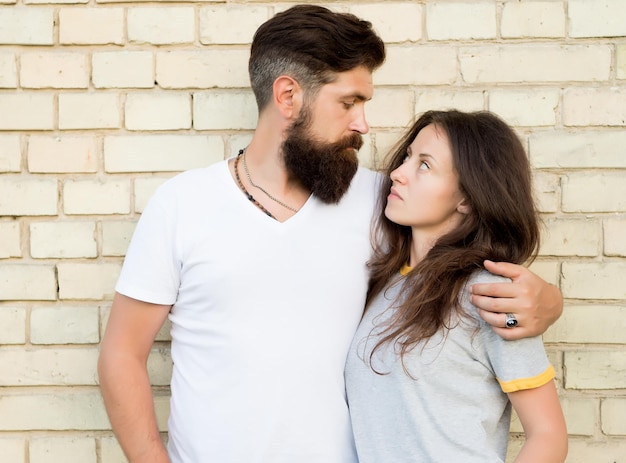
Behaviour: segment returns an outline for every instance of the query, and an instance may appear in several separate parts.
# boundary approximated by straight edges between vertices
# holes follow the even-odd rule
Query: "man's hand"
[[[471,301],[479,310],[480,316],[488,323],[493,326],[494,331],[504,339],[511,340],[542,335],[560,316],[563,309],[563,302],[561,293],[559,289],[545,281],[523,266],[509,263],[500,262],[496,263],[487,260],[483,263],[488,271],[511,279],[513,283],[486,283],[473,285],[471,289]],[[516,318],[519,324],[513,328],[506,328],[506,313],[512,313]]]

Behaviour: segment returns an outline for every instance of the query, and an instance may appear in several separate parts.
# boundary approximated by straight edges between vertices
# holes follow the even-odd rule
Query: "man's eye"
[[[350,108],[354,107],[354,102],[344,102],[343,104],[346,109],[350,109]]]

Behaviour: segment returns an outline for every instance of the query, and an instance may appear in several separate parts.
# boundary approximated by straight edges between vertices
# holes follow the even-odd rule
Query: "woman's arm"
[[[514,463],[563,463],[567,455],[568,445],[567,430],[554,381],[549,382],[537,388],[530,389],[509,393],[508,396],[520,420],[524,430],[526,439],[524,444]]]
[[[561,316],[563,308],[563,299],[559,289],[545,281],[523,266],[509,263],[485,261],[485,267],[489,272],[512,279],[512,283],[494,283],[474,284],[471,289],[471,301],[479,310],[480,316],[488,323],[493,326],[494,332],[504,339],[511,340],[537,336],[542,334]],[[515,328],[505,328],[505,313],[513,313],[519,322]]]

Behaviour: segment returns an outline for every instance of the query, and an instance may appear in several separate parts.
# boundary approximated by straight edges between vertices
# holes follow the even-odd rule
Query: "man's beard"
[[[289,176],[296,179],[317,198],[328,204],[338,203],[348,189],[358,167],[358,159],[355,151],[361,148],[363,141],[360,133],[354,133],[334,143],[321,142],[313,137],[310,132],[310,111],[304,110],[303,114],[298,118],[288,130],[286,138],[282,145],[285,166]]]

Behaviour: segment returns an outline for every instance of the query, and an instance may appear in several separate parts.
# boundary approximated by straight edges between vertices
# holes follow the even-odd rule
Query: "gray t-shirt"
[[[404,356],[404,366],[399,358],[398,348],[388,344],[378,349],[369,364],[370,354],[386,321],[395,311],[390,305],[402,288],[402,278],[380,294],[368,308],[354,338],[347,360],[345,372],[347,392],[359,463],[473,463],[503,462],[506,456],[511,408],[506,392],[538,387],[553,379],[554,371],[548,360],[540,337],[528,338],[517,341],[505,341],[494,333],[490,326],[479,318],[466,289],[460,296],[462,307],[473,319],[461,318],[448,332],[440,331],[426,343],[421,343]],[[472,276],[467,287],[472,283],[510,281],[480,270]]]

